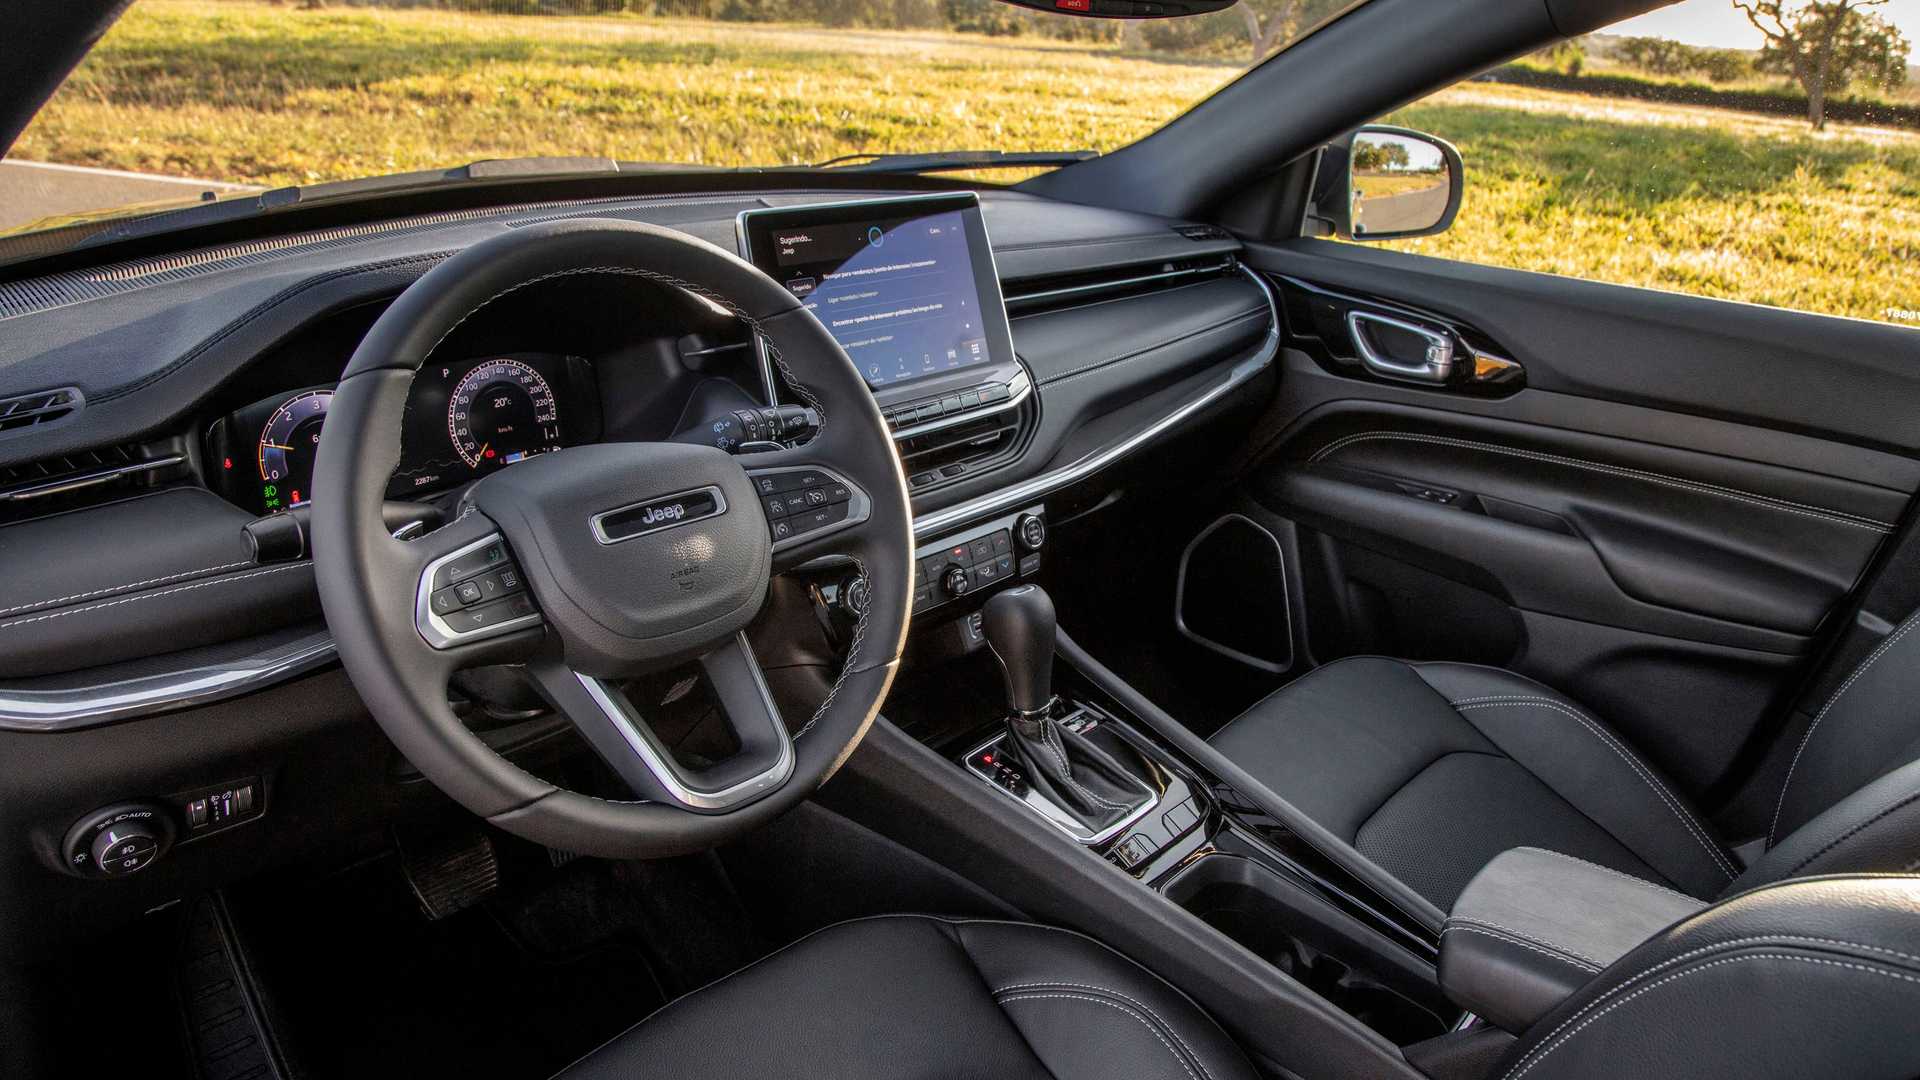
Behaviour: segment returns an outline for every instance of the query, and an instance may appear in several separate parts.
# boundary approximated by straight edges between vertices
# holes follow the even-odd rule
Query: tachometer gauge
[[[267,512],[276,512],[305,504],[310,499],[314,466],[323,423],[334,391],[322,389],[305,391],[283,402],[271,414],[259,438],[257,458],[262,487],[262,503]]]
[[[453,389],[448,408],[448,430],[454,449],[467,465],[480,473],[561,447],[559,419],[553,391],[544,377],[528,364],[510,358],[484,361],[468,372]]]

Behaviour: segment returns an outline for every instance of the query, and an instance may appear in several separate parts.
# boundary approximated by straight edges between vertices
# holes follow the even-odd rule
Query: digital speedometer
[[[478,474],[562,447],[559,415],[554,393],[545,377],[524,361],[503,358],[482,361],[462,377],[449,396],[447,419],[448,432],[456,454]]]
[[[258,440],[257,455],[263,507],[269,513],[303,505],[310,499],[313,473],[319,439],[333,393],[330,389],[315,389],[300,393],[281,403],[270,415]]]

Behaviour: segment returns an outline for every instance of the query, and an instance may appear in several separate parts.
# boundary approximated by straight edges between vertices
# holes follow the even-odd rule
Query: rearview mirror
[[[1442,232],[1452,225],[1462,202],[1464,165],[1458,150],[1442,139],[1410,129],[1370,125],[1354,132],[1347,144],[1344,167],[1335,158],[1341,148],[1330,146],[1321,166],[1323,175],[1343,178],[1338,187],[1318,183],[1318,203],[1338,236],[1350,240],[1375,241],[1423,236]]]
[[[1095,18],[1164,18],[1207,14],[1233,7],[1239,0],[1001,0],[1012,5],[1045,12]]]

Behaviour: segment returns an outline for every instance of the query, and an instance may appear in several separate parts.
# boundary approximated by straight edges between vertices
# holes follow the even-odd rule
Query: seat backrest
[[[1722,895],[1790,877],[1833,872],[1905,872],[1920,864],[1920,629],[1920,611],[1892,631],[1840,684],[1817,712],[1799,742],[1777,800],[1767,836],[1767,852]]]
[[[1920,878],[1905,876],[1810,878],[1761,888],[1711,907],[1674,925],[1622,958],[1529,1029],[1490,1076],[1510,1080],[1569,1080],[1646,1076],[1761,1080],[1823,1076],[1868,1080],[1909,1080],[1920,1073]]]

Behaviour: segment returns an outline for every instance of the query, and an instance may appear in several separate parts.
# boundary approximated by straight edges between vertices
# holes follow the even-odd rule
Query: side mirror
[[[1451,227],[1462,202],[1464,162],[1457,150],[1448,142],[1421,132],[1389,126],[1366,126],[1355,131],[1344,145],[1330,144],[1325,151],[1316,180],[1316,215],[1332,226],[1331,231],[1345,240],[1374,241],[1434,235]]]

